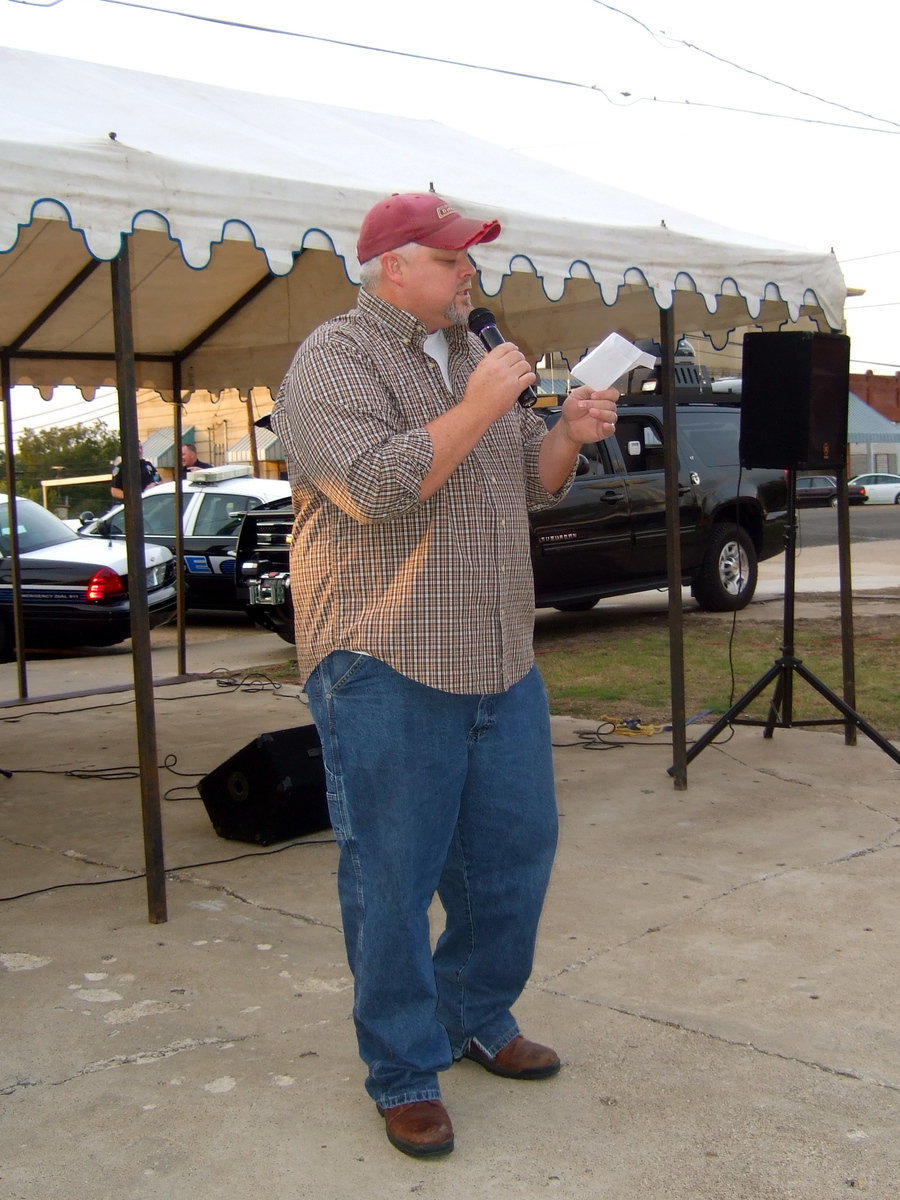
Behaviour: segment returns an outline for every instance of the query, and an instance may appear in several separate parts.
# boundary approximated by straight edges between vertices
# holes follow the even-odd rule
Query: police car
[[[107,543],[82,539],[51,512],[31,500],[18,497],[15,507],[22,607],[26,648],[115,645],[131,636],[126,547],[123,542]],[[154,544],[145,546],[147,603],[151,628],[173,618],[176,606],[175,563],[170,551]],[[13,577],[10,512],[7,495],[0,494],[0,662],[14,654]]]
[[[270,501],[290,497],[290,486],[286,481],[258,478],[251,475],[249,464],[236,464],[191,471],[183,482],[183,543],[188,607],[198,609],[239,610],[244,607],[236,595],[234,581],[235,547],[243,513]],[[167,482],[148,489],[142,496],[144,535],[147,541],[175,550],[175,482]],[[89,520],[78,530],[81,537],[116,539],[125,538],[124,507],[119,505],[98,519]]]

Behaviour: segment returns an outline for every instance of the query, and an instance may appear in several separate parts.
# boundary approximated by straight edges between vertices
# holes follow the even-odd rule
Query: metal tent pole
[[[14,452],[11,408],[12,374],[10,358],[4,353],[0,362],[0,371],[4,411],[4,427],[6,454],[6,481],[9,518],[9,555],[11,568],[13,627],[12,632],[16,655],[19,699],[26,699],[28,695],[25,647],[24,624],[18,532],[18,523],[16,517],[16,496]]]
[[[124,236],[119,254],[111,263],[112,300],[116,355],[118,401],[123,457],[123,484],[133,668],[149,921],[154,924],[167,921],[165,878],[149,622],[141,483],[138,447],[137,397],[130,281],[129,238]]]
[[[670,308],[660,310],[661,384],[663,411],[666,519],[671,715],[673,750],[673,763],[669,770],[676,790],[687,790],[686,725],[683,624],[678,444],[677,437],[677,412],[674,367],[675,343],[674,302]]]
[[[186,675],[186,638],[187,586],[184,551],[184,499],[181,460],[180,456],[183,432],[182,405],[182,374],[180,361],[176,360],[172,367],[173,407],[173,425],[175,501],[175,545],[177,604],[176,616],[177,628],[177,671],[179,675]]]

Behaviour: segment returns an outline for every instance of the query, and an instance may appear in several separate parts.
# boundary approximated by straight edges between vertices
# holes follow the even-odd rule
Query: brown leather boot
[[[462,1056],[478,1063],[488,1071],[499,1076],[512,1079],[529,1080],[549,1078],[560,1070],[561,1062],[555,1051],[525,1038],[518,1034],[492,1058],[474,1040],[470,1041]]]
[[[379,1113],[384,1117],[387,1137],[391,1144],[404,1153],[417,1157],[434,1157],[450,1153],[454,1147],[453,1128],[448,1114],[440,1099],[406,1103],[386,1108],[378,1107]]]

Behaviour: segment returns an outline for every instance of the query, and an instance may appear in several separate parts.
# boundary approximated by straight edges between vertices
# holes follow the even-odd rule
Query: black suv
[[[640,393],[620,398],[616,435],[601,443],[584,445],[575,480],[566,497],[557,506],[531,515],[531,550],[537,606],[569,611],[588,609],[605,597],[667,587],[665,488],[662,409],[657,397]],[[718,404],[706,389],[700,401],[677,404],[680,524],[683,577],[701,608],[713,611],[735,611],[749,604],[756,587],[758,562],[783,552],[787,494],[785,474],[780,470],[742,469],[739,465],[740,408],[731,395]],[[289,641],[294,639],[287,560],[292,520],[289,500],[262,506],[244,517],[237,544],[236,587],[252,618]],[[559,418],[560,407],[536,409],[550,425]]]

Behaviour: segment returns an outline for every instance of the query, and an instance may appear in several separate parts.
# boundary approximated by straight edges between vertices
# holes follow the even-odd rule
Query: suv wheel
[[[700,607],[708,611],[735,611],[744,608],[751,600],[756,588],[758,569],[756,550],[748,533],[737,525],[725,522],[713,526],[702,563],[692,582],[692,592]]]

